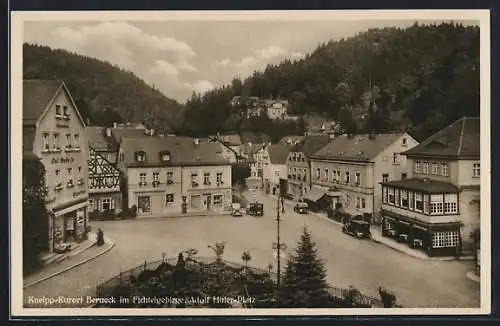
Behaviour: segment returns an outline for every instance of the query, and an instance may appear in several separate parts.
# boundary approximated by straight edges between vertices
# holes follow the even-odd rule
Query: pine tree
[[[301,238],[295,251],[295,255],[290,257],[288,261],[280,291],[280,305],[284,307],[305,307],[309,308],[328,307],[330,306],[329,294],[327,289],[326,274],[324,263],[318,256],[315,244],[311,239],[311,234],[305,227]]]

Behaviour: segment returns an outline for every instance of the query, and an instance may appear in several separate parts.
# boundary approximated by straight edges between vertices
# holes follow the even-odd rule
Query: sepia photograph
[[[491,310],[490,213],[490,50],[489,11],[482,10],[335,11],[119,12],[11,12],[11,204],[10,228],[11,312],[19,316],[238,315],[335,315],[486,314]]]

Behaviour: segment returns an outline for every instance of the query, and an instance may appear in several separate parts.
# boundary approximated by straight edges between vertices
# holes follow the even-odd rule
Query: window
[[[62,114],[61,110],[61,106],[60,105],[56,105],[56,118],[61,116]]]
[[[93,199],[89,199],[88,202],[89,203],[88,207],[88,211],[90,212],[94,211],[94,201]]]
[[[422,193],[415,193],[415,210],[421,212],[423,211],[423,197]]]
[[[389,204],[390,204],[394,205],[395,203],[395,189],[393,188],[388,188],[388,200]]]
[[[439,172],[439,164],[437,163],[432,163],[431,167],[431,171],[433,175],[437,175],[441,174]]]
[[[145,162],[146,158],[146,154],[143,152],[136,152],[136,161],[139,162]]]
[[[404,208],[408,208],[408,191],[406,190],[401,190],[401,197],[400,206]]]
[[[414,194],[413,192],[409,192],[408,197],[408,205],[409,203],[408,208],[411,210],[415,209],[414,208]]]
[[[279,170],[275,170],[277,171],[273,171],[275,172],[275,176],[279,178],[280,174],[280,171]]]
[[[405,147],[407,147],[407,139],[405,138],[403,138],[402,142],[402,146]]]
[[[383,195],[383,203],[387,203],[387,187],[383,187],[382,189]]]
[[[403,180],[407,178],[407,173],[402,173],[401,178],[402,180],[403,178]]]
[[[400,157],[398,153],[394,153],[393,156],[393,164],[399,164],[400,162]]]
[[[429,201],[429,197],[428,195],[424,195],[423,198],[423,210],[424,214],[429,214],[430,209],[429,208],[430,204]]]
[[[170,161],[170,154],[165,152],[163,153],[161,153],[161,159],[163,162],[167,162]]]
[[[345,174],[345,183],[348,184],[349,184],[350,180],[350,175],[348,171],[346,171]]]
[[[361,206],[361,198],[357,197],[356,198],[356,207],[358,210]]]
[[[139,176],[139,180],[140,180],[139,184],[142,185],[146,185],[146,173],[140,173]]]
[[[79,148],[79,136],[80,135],[76,134],[74,136],[74,148],[78,150]]]
[[[326,181],[329,181],[329,171],[330,170],[326,169],[324,171],[324,177]]]
[[[436,195],[431,195],[430,200],[430,213],[433,215],[439,215],[443,213],[443,195],[441,194],[434,194]]]
[[[204,185],[209,185],[211,184],[210,179],[210,173],[204,173]]]
[[[424,162],[423,165],[423,174],[429,174],[429,164],[428,162]]]
[[[458,211],[458,195],[456,194],[445,194],[444,197],[444,213],[447,214],[456,214]]]
[[[57,133],[55,133],[51,136],[53,136],[53,151],[60,151],[59,142],[59,134]]]
[[[361,198],[361,208],[364,209],[366,208],[366,200],[365,198]]]
[[[223,199],[222,195],[218,194],[213,196],[213,202],[214,206],[222,206],[222,197]]]
[[[168,194],[166,194],[166,205],[169,206],[173,205],[174,201],[174,194],[172,193]]]
[[[223,184],[222,178],[223,174],[222,172],[218,172],[216,175],[216,180],[218,185]]]
[[[47,133],[43,133],[42,138],[42,150],[43,152],[47,152],[50,151],[49,140],[49,134]]]
[[[114,204],[114,200],[111,198],[103,198],[100,203],[101,203],[101,208],[100,206],[99,210],[105,210],[103,211],[110,210],[111,210],[115,208]]]
[[[145,213],[150,212],[151,208],[150,201],[150,196],[139,196],[138,199],[138,203],[137,205],[139,214],[140,213]]]
[[[387,174],[383,174],[382,179],[382,180],[384,183],[388,182],[388,179],[389,175]]]
[[[153,183],[159,183],[159,172],[155,171],[154,173],[153,171]]]
[[[191,182],[193,187],[197,187],[198,186],[197,177],[198,177],[197,173],[192,173],[191,176]]]
[[[319,179],[320,177],[320,168],[317,168],[316,171],[316,179]]]
[[[433,248],[454,247],[458,246],[458,232],[456,231],[452,231],[450,232],[435,232],[432,237],[432,244]]]
[[[419,161],[416,161],[414,165],[414,169],[415,173],[421,173],[422,165],[423,164]]]
[[[441,163],[441,175],[443,176],[447,176],[449,175],[448,168],[448,163]]]
[[[473,163],[473,177],[480,177],[480,163]]]
[[[167,184],[172,184],[173,182],[173,172],[174,171],[170,170],[166,172],[166,176]]]
[[[72,149],[72,141],[71,134],[66,134],[66,150],[69,151]]]
[[[67,106],[63,106],[63,115],[66,117],[70,116],[69,115],[68,108]]]
[[[401,190],[399,189],[395,189],[395,204],[396,206],[400,206],[400,196]]]
[[[360,174],[361,173],[357,172],[355,174],[355,181],[356,185],[360,185]]]

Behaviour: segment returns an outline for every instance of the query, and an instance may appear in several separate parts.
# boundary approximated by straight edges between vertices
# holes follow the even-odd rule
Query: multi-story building
[[[277,144],[273,144],[266,147],[265,150],[268,154],[269,158],[269,163],[264,166],[263,175],[266,192],[274,194],[278,194],[280,189],[280,179],[287,179],[287,159],[289,151],[289,147],[283,145]]]
[[[88,148],[84,122],[64,82],[60,81],[36,80],[24,80],[23,85],[23,153],[30,153],[38,157],[46,169],[47,201],[47,208],[51,213],[51,218],[47,222],[49,226],[49,252],[53,252],[61,243],[70,243],[77,242],[83,239],[89,225],[87,210],[88,202],[88,174],[87,170]]]
[[[309,135],[305,136],[297,142],[293,142],[288,155],[287,162],[288,194],[292,195],[296,198],[302,198],[311,188],[311,172],[310,159],[311,155],[327,144],[331,140],[327,135]]]
[[[232,198],[231,185],[231,164],[221,156],[219,146],[213,143],[205,142],[186,137],[143,137],[131,138],[123,137],[120,144],[118,165],[127,177],[128,206],[137,205],[138,216],[142,216],[196,213],[230,210]]]
[[[269,119],[285,119],[287,115],[288,107],[288,103],[287,101],[275,100],[267,100],[265,101],[266,105],[266,112]]]
[[[480,198],[480,118],[468,118],[464,117],[428,138],[418,145],[403,153],[408,159],[407,179],[391,180],[382,180],[383,196],[382,212],[383,222],[383,235],[390,235],[402,238],[412,245],[423,246],[431,256],[454,255],[461,253],[471,253],[473,249],[472,231],[480,227],[480,212],[479,208]]]
[[[353,215],[366,213],[378,218],[382,200],[382,189],[379,183],[383,181],[398,179],[406,177],[406,158],[401,153],[417,145],[417,141],[406,133],[398,133],[396,134],[376,134],[344,135],[336,137],[312,156],[311,160],[312,196],[312,200],[317,200],[325,195],[328,199],[328,206],[334,208],[339,202],[345,211]],[[380,222],[376,218],[373,222]]]

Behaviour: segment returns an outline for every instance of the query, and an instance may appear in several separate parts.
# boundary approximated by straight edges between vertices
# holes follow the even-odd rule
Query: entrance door
[[[138,196],[138,203],[137,205],[139,214],[140,213],[150,213],[151,211],[151,201],[150,196]]]
[[[207,196],[206,194],[205,205],[206,210],[210,210],[211,208],[211,200],[212,198],[210,194],[208,194]]]

